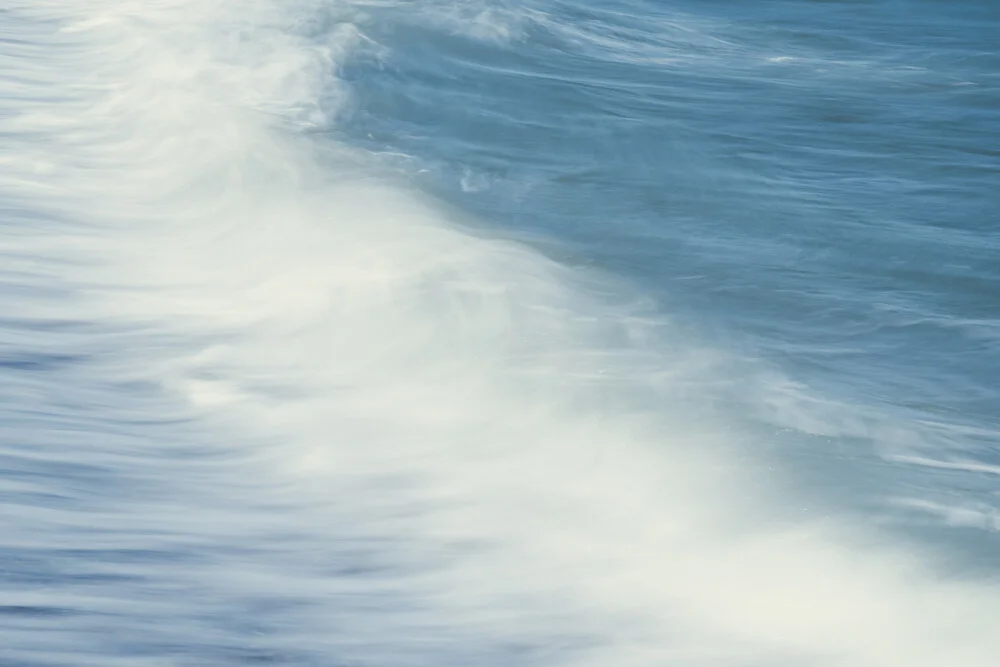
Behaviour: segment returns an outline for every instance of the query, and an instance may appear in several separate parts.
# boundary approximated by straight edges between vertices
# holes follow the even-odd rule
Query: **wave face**
[[[995,11],[959,1],[947,19],[967,29],[957,41],[930,3],[915,2],[899,33],[885,34],[895,3],[809,3],[684,4],[448,1],[212,0],[11,0],[0,13],[0,300],[0,488],[5,508],[0,554],[0,663],[16,667],[214,665],[500,666],[993,667],[1000,648],[995,568],[976,559],[995,548],[996,402],[996,239],[989,235],[998,153],[989,144],[997,113]]]

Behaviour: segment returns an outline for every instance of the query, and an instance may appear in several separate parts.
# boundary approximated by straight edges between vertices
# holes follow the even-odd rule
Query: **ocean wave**
[[[287,664],[439,665],[444,664],[644,665],[803,664],[862,667],[993,665],[1000,641],[993,627],[1000,600],[993,584],[952,579],[846,517],[788,518],[797,500],[782,494],[776,470],[703,394],[725,380],[732,363],[725,353],[683,335],[641,294],[474,230],[440,204],[386,178],[364,152],[315,136],[311,129],[334,120],[352,94],[337,73],[358,50],[369,49],[363,5],[297,1],[49,0],[13,3],[0,17],[5,35],[0,129],[11,143],[0,165],[0,196],[25,222],[5,227],[0,249],[24,268],[4,273],[3,297],[29,329],[3,325],[5,341],[34,351],[3,387],[12,398],[6,492],[17,504],[3,567],[16,574],[0,613],[15,620],[0,640],[13,664],[245,664],[249,659]]]

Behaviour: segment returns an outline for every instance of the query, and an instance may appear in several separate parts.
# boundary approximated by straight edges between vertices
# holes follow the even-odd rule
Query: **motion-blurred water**
[[[751,1],[372,0],[11,0],[0,12],[0,661],[3,667],[190,665],[700,667],[993,667],[1000,644],[1000,538],[1000,5],[969,0]]]

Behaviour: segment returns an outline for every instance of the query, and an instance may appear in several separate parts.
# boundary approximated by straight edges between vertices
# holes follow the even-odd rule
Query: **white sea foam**
[[[89,359],[53,380],[12,380],[4,388],[23,405],[13,431],[38,446],[8,450],[18,465],[89,465],[122,488],[84,481],[65,492],[78,507],[25,507],[15,516],[10,543],[51,561],[49,584],[11,586],[10,606],[72,610],[64,622],[29,621],[3,636],[12,660],[81,665],[241,664],[250,656],[284,664],[439,665],[445,664],[652,665],[993,666],[1000,646],[998,590],[983,582],[953,581],[843,520],[805,523],[774,519],[790,501],[765,490],[764,465],[700,398],[725,372],[720,357],[676,336],[643,305],[519,246],[466,232],[434,203],[374,175],[363,155],[300,133],[334,117],[350,91],[336,84],[338,66],[365,44],[361,9],[321,2],[252,0],[34,0],[13,2],[3,14],[0,198],[13,211],[0,239],[6,264],[4,299],[27,325],[3,329],[11,346]],[[55,492],[62,484],[52,477],[12,483],[8,492]],[[31,406],[53,411],[46,419],[30,421]],[[66,579],[74,566],[90,579]]]

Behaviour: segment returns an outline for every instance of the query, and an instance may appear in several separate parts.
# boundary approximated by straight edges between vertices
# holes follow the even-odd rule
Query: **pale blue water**
[[[31,1],[0,11],[0,132],[8,145],[0,162],[0,508],[0,665],[373,665],[857,666],[987,665],[995,657],[1000,493],[1000,4],[980,1],[618,1],[230,2]]]

